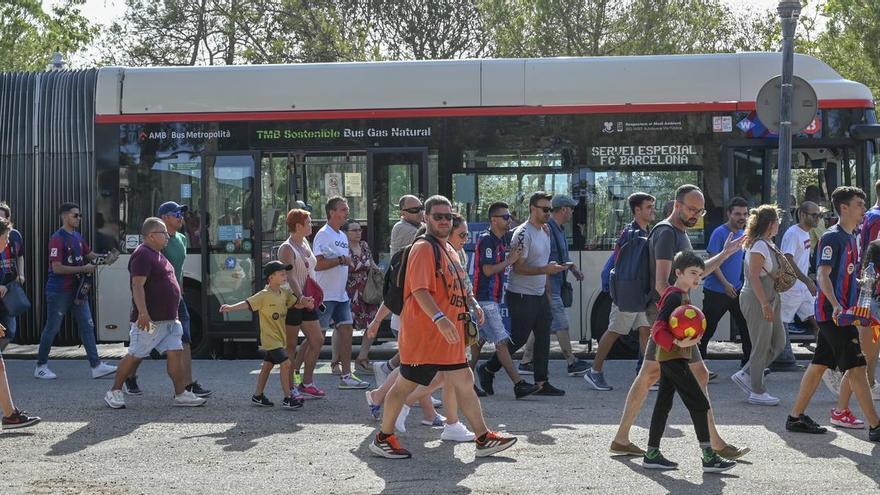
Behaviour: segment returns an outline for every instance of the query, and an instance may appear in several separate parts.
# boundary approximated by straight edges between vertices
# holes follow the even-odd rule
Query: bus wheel
[[[216,344],[212,338],[205,335],[203,320],[201,313],[201,308],[198,303],[201,293],[198,287],[188,286],[184,288],[184,296],[190,316],[191,346],[191,353],[193,358],[214,358]]]
[[[597,299],[594,305],[590,321],[591,321],[592,337],[598,342],[607,330],[612,303],[612,299],[608,294],[603,292]],[[639,351],[638,331],[633,330],[628,335],[619,337],[616,341],[608,355],[607,359],[637,359]]]

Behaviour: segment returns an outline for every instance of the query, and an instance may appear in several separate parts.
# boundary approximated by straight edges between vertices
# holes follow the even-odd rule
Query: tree
[[[822,8],[823,15],[827,17],[826,30],[818,36],[816,43],[818,54],[824,61],[833,67],[845,77],[862,83],[868,86],[876,98],[880,93],[880,2],[859,0],[828,0]]]
[[[67,0],[48,12],[43,9],[40,0],[17,0],[0,3],[0,71],[44,70],[57,50],[65,58],[87,46],[95,36],[96,30],[81,13],[79,9],[85,0]]]

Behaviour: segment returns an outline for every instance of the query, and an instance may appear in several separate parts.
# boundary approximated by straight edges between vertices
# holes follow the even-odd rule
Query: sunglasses
[[[470,238],[470,232],[466,231],[458,234],[458,236],[462,239],[466,239]]]
[[[176,212],[172,212],[167,214],[174,217],[180,219],[184,217],[184,215],[182,212],[178,211]]]
[[[531,207],[536,208],[542,211],[546,214],[546,213],[550,213],[552,209],[551,207],[545,207],[533,206]]]
[[[446,221],[451,222],[453,218],[453,214],[451,213],[432,213],[431,216],[433,220],[438,222],[442,221]]]
[[[508,221],[511,219],[511,215],[509,214],[505,214],[501,215],[494,215],[491,217],[496,218],[501,218],[506,221]]]
[[[415,207],[403,209],[402,211],[407,212],[405,213],[415,214],[419,213],[424,210],[424,206],[418,206],[420,207]]]

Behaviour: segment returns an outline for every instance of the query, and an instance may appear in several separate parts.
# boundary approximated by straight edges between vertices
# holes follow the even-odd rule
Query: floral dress
[[[368,245],[364,240],[359,242],[361,253],[357,256],[352,250],[350,254],[352,261],[352,267],[349,268],[349,274],[346,289],[351,302],[351,309],[355,329],[366,329],[375,316],[378,310],[378,305],[365,303],[362,298],[365,288],[370,267],[373,265],[372,257],[370,249]]]

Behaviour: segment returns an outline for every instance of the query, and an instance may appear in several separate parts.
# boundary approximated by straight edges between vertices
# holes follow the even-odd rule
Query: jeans
[[[531,333],[535,336],[533,351],[534,379],[538,382],[548,381],[548,369],[550,338],[550,328],[552,317],[550,301],[546,295],[538,296],[506,292],[505,299],[510,316],[511,328],[511,342],[509,346],[511,356],[526,343]],[[495,353],[486,365],[486,369],[494,373],[499,371],[503,366]]]
[[[50,350],[54,340],[58,333],[65,315],[70,312],[75,319],[82,345],[85,349],[91,367],[99,366],[100,362],[96,346],[95,328],[88,299],[84,300],[81,304],[74,304],[74,293],[46,293],[47,314],[46,322],[41,334],[37,365],[41,366],[48,362]]]
[[[10,343],[14,340],[17,333],[17,318],[13,316],[6,312],[5,308],[0,305],[0,325],[3,325],[5,328],[5,336],[1,338],[8,340]]]
[[[178,319],[182,326],[182,343],[187,344],[191,344],[192,341],[191,336],[191,318],[185,301],[181,297],[178,310]]]
[[[701,355],[706,357],[708,344],[715,332],[718,324],[725,313],[730,312],[731,340],[734,335],[734,330],[740,335],[742,343],[742,350],[741,367],[746,364],[751,353],[751,342],[747,324],[740,307],[740,298],[731,298],[724,293],[720,293],[703,288],[703,310],[707,320],[707,327],[699,345]]]
[[[672,405],[675,392],[678,393],[690,414],[696,434],[701,446],[706,445],[710,442],[710,437],[708,425],[708,413],[710,405],[700,385],[690,369],[689,364],[684,358],[660,362],[661,375],[658,393],[650,424],[648,447],[659,449],[661,441]]]

